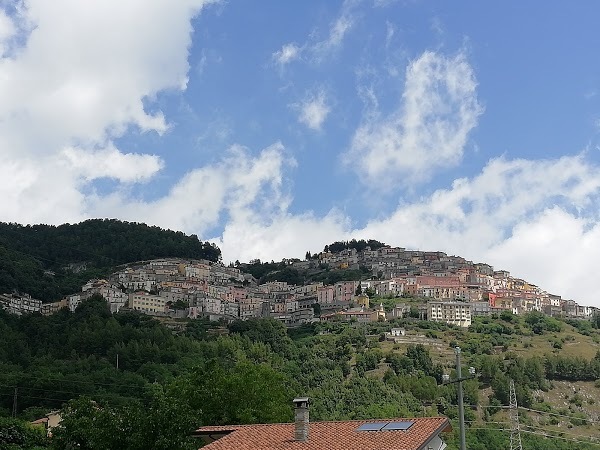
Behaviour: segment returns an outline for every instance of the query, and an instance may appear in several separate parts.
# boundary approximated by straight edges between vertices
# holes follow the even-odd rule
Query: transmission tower
[[[510,379],[510,400],[509,411],[511,427],[510,442],[510,450],[523,450],[520,432],[520,428],[518,412],[518,407],[515,388],[514,380]]]

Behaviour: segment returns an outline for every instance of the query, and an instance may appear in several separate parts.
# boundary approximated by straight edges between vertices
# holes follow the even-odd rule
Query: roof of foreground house
[[[309,437],[306,443],[294,440],[295,423],[243,425],[211,426],[201,427],[194,435],[203,437],[209,444],[202,448],[208,450],[365,450],[426,450],[429,443],[442,432],[452,430],[449,421],[446,417],[421,417],[408,419],[404,418],[369,420],[318,422],[311,422],[309,426]],[[358,428],[378,429],[381,425],[383,429],[372,431],[363,431]],[[402,428],[408,426],[406,430],[390,430],[386,428]]]

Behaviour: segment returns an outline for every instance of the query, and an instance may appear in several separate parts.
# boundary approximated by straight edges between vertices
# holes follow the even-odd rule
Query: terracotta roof
[[[427,449],[426,444],[443,431],[450,431],[451,427],[448,419],[444,417],[422,417],[406,419],[399,418],[389,419],[325,422],[311,422],[309,426],[309,438],[307,442],[294,441],[294,431],[295,427],[293,423],[219,426],[208,426],[198,429],[195,435],[204,437],[208,442],[215,441],[202,448],[208,450],[396,450],[418,450]],[[410,421],[414,423],[407,431],[356,431],[360,426],[367,423],[386,422],[398,422],[401,421]]]

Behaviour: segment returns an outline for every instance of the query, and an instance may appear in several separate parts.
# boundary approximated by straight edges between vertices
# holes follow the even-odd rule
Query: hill
[[[81,304],[73,314],[63,311],[51,316],[30,315],[12,316],[0,310],[0,426],[16,405],[17,418],[30,420],[64,405],[64,427],[55,432],[53,442],[43,444],[52,448],[198,448],[194,442],[183,442],[194,428],[203,425],[292,421],[291,399],[299,394],[311,397],[311,420],[338,420],[445,414],[453,420],[456,434],[456,386],[441,384],[442,373],[452,374],[454,345],[463,348],[463,365],[476,367],[477,377],[465,382],[465,393],[468,449],[496,449],[508,447],[508,378],[516,380],[525,449],[588,450],[599,436],[596,399],[600,390],[600,356],[597,352],[600,333],[596,323],[549,320],[536,315],[481,318],[468,330],[433,322],[409,319],[361,324],[319,323],[288,330],[275,319],[254,319],[226,324],[201,320],[181,321],[179,331],[173,332],[154,319],[134,312],[110,313],[104,300],[97,296]],[[404,327],[407,341],[390,341],[385,334],[393,327]],[[449,437],[449,449],[457,450],[456,437]],[[544,441],[540,432],[554,437]]]
[[[117,266],[128,262],[167,257],[177,257],[217,261],[221,256],[220,248],[207,242],[202,242],[195,236],[143,224],[109,219],[94,219],[75,224],[66,224],[58,226],[42,225],[25,226],[12,223],[0,223],[0,292],[24,292],[44,301],[57,300],[68,294],[79,291],[84,283],[90,279],[106,276]]]

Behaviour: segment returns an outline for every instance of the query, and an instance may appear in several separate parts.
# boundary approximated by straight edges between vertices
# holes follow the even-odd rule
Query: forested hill
[[[221,253],[219,248],[207,242],[202,242],[194,235],[190,235],[140,223],[127,222],[111,219],[94,219],[75,224],[66,224],[58,226],[40,225],[27,226],[11,223],[0,223],[0,292],[20,291],[45,301],[50,301],[80,290],[82,284],[91,278],[108,275],[113,267],[129,262],[166,257],[179,257],[217,261]]]

